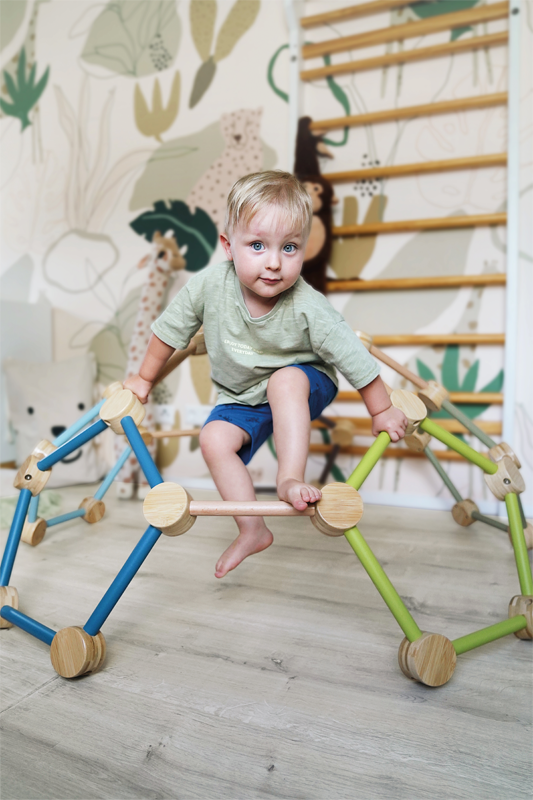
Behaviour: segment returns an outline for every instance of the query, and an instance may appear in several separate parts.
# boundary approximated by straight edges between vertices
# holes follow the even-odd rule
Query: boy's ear
[[[220,233],[220,241],[228,260],[232,260],[231,249],[231,245],[229,239],[225,233]]]

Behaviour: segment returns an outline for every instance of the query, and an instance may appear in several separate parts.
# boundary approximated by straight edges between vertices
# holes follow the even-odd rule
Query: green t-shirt
[[[365,386],[379,375],[379,367],[339,312],[335,310],[324,296],[312,288],[300,277],[290,289],[282,293],[273,309],[261,317],[253,318],[246,307],[233,263],[228,261],[206,268],[194,275],[173,299],[165,311],[152,325],[152,330],[159,339],[177,349],[185,349],[203,323],[206,347],[210,359],[212,380],[218,392],[218,404],[238,403],[253,406],[267,402],[266,391],[268,379],[277,369],[294,364],[308,364],[325,373],[338,385],[335,370],[336,366],[355,389]]]

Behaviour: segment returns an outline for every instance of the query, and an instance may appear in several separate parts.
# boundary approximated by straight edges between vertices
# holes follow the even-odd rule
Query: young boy
[[[273,431],[278,461],[277,494],[300,511],[321,498],[321,491],[303,481],[310,437],[310,424],[333,400],[337,392],[336,366],[359,392],[372,418],[372,434],[387,431],[394,442],[404,436],[407,420],[402,412],[392,407],[376,363],[343,318],[320,293],[308,286],[300,276],[312,219],[312,199],[294,176],[278,170],[245,176],[234,185],[228,198],[225,231],[219,238],[229,261],[204,269],[192,277],[152,327],[153,334],[139,373],[124,383],[145,403],[157,374],[175,349],[184,349],[202,324],[212,369],[212,379],[218,391],[218,401],[199,435],[202,453],[222,498],[237,501],[256,500],[253,485],[245,465]],[[274,540],[262,517],[235,517],[240,534],[217,561],[215,576],[221,578],[248,556],[266,549]]]

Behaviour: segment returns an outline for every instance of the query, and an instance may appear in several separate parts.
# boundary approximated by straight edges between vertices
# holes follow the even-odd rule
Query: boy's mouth
[[[274,285],[280,282],[281,278],[270,278],[272,279],[266,278],[261,278],[262,282],[263,282],[268,285]]]

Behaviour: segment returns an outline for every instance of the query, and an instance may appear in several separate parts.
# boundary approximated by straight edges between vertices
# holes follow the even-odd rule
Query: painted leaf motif
[[[191,32],[194,44],[203,63],[208,60],[211,53],[217,10],[216,0],[191,0],[189,8]]]
[[[209,87],[215,75],[217,67],[212,58],[212,56],[200,66],[196,74],[191,92],[189,103],[189,107],[192,108],[199,102]]]
[[[175,199],[168,204],[161,200],[155,203],[152,211],[146,211],[129,224],[136,233],[150,241],[155,231],[165,232],[172,229],[180,248],[187,244],[187,251],[185,255],[188,271],[196,272],[207,265],[216,247],[218,236],[216,226],[206,212],[199,208],[193,214],[184,202]]]
[[[260,0],[236,0],[221,28],[217,38],[214,55],[214,60],[216,64],[228,56],[237,42],[249,29],[253,24],[256,18],[260,8]]]
[[[459,347],[456,345],[450,345],[446,347],[442,368],[442,384],[450,391],[460,391],[459,378],[459,372],[458,368],[459,364]]]
[[[419,359],[417,359],[417,367],[419,376],[425,381],[436,380],[436,378],[432,370]]]
[[[461,389],[461,391],[468,392],[473,392],[475,389],[479,368],[479,360],[476,360],[473,365],[469,368],[464,377]]]

